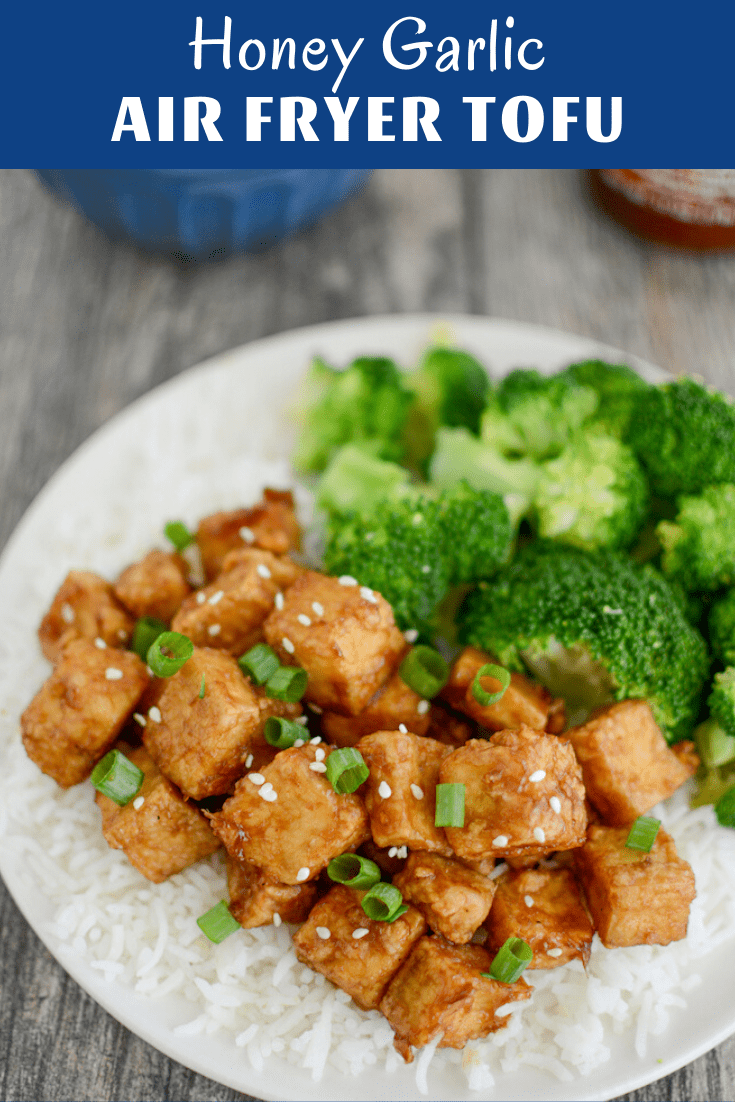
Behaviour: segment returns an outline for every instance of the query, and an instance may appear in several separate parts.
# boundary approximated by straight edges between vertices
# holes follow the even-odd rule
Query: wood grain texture
[[[0,177],[0,541],[3,546],[30,501],[64,459],[97,427],[138,395],[205,357],[277,331],[337,318],[419,310],[460,311],[543,323],[606,341],[675,371],[696,371],[717,386],[735,393],[735,258],[694,257],[639,243],[591,208],[581,173],[558,171],[378,172],[361,194],[311,230],[264,254],[238,257],[213,265],[183,267],[109,241],[76,213],[47,194],[32,173],[6,170]],[[137,1039],[94,1004],[48,955],[0,884],[0,1097],[21,1102],[95,1099],[101,1102],[168,1100],[226,1102],[245,1097],[186,1070]],[[732,1039],[673,1076],[626,1096],[629,1101],[735,1098],[735,1043]]]

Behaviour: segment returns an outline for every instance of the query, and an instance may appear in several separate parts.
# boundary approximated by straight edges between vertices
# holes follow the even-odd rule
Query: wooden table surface
[[[29,503],[64,459],[98,426],[146,390],[213,354],[269,334],[327,320],[381,313],[456,311],[538,322],[608,342],[677,372],[694,371],[735,394],[735,257],[694,257],[639,243],[599,214],[586,199],[584,176],[570,171],[386,171],[375,174],[364,191],[311,230],[271,252],[186,268],[109,241],[76,213],[46,193],[32,172],[0,172],[0,547],[4,545]],[[246,1097],[191,1072],[149,1047],[109,1017],[71,981],[28,927],[0,881],[0,1093],[3,1099],[34,1100],[229,1100]],[[732,1039],[671,1077],[628,1095],[627,1099],[724,1100],[735,1098],[735,1043]]]

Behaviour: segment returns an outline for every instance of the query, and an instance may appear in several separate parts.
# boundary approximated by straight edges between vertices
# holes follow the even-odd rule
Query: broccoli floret
[[[626,439],[646,468],[654,491],[665,497],[673,497],[681,493],[696,494],[706,486],[714,483],[735,482],[735,410],[721,394],[710,391],[691,379],[683,379],[658,387],[651,387],[641,394],[634,407]]]
[[[359,358],[342,371],[335,370],[319,359],[314,360],[307,375],[299,401],[303,422],[301,436],[294,455],[294,465],[301,472],[323,471],[337,449],[346,443],[368,441],[374,455],[385,460],[399,460],[403,454],[402,434],[412,399],[411,393],[404,387],[401,376],[392,360],[381,358]]]
[[[688,734],[697,717],[700,696],[709,668],[707,649],[701,636],[686,620],[665,579],[650,565],[639,567],[627,557],[612,551],[589,552],[541,540],[522,549],[492,582],[482,583],[467,599],[461,613],[461,638],[495,655],[501,663],[516,671],[528,666],[550,690],[566,697],[574,707],[639,696],[649,701],[658,722],[672,742]]]
[[[679,511],[675,522],[662,521],[657,525],[656,533],[663,548],[662,569],[667,576],[678,581],[685,590],[695,592],[711,592],[719,588],[735,584],[735,484],[707,486],[699,496],[682,496],[678,501]]]
[[[458,480],[465,479],[474,489],[491,491],[503,496],[512,517],[516,520],[526,513],[534,495],[540,472],[539,466],[531,459],[508,459],[465,429],[440,428],[437,434],[435,451],[431,461],[429,475],[430,483],[442,489],[450,489]]]
[[[642,392],[651,386],[626,364],[612,364],[599,360],[589,360],[571,365],[564,372],[578,385],[590,387],[598,394],[599,405],[591,420],[613,436],[622,438],[627,429],[634,408]]]
[[[728,736],[735,737],[735,667],[729,665],[724,671],[716,674],[713,681],[712,690],[707,702],[711,715]]]
[[[571,437],[598,407],[598,397],[593,388],[577,384],[567,373],[544,377],[536,370],[518,369],[511,372],[502,380],[490,400],[482,418],[481,433],[483,441],[507,457],[513,458],[528,456],[538,460],[552,457],[558,454]]]
[[[409,472],[398,464],[378,459],[357,445],[349,444],[339,449],[334,455],[319,483],[317,504],[331,513],[369,512],[380,500],[395,499],[409,492]]]
[[[410,411],[405,433],[409,459],[423,472],[434,448],[436,431],[440,426],[463,427],[476,434],[479,430],[480,416],[485,405],[489,382],[485,369],[472,355],[463,351],[435,346],[426,352],[418,368],[405,377],[406,384],[414,393],[415,399]]]
[[[735,590],[730,590],[726,595],[712,605],[708,620],[710,643],[714,658],[720,661],[726,666],[735,665]]]
[[[704,770],[715,769],[732,762],[735,757],[735,737],[727,733],[715,718],[711,716],[694,730],[693,735]]]
[[[450,571],[450,584],[455,585],[469,583],[493,576],[499,567],[508,560],[512,549],[513,525],[507,508],[501,496],[486,490],[474,490],[465,479],[448,489],[439,498],[439,513],[446,555]]]
[[[631,546],[645,518],[648,498],[647,483],[641,468],[630,449],[615,438],[596,429],[577,436],[558,457],[541,464],[541,475],[534,500],[539,535],[591,550],[601,547],[621,548]]]

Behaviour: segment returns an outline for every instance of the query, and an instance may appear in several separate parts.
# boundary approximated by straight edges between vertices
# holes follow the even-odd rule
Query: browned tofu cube
[[[195,648],[192,656],[176,674],[169,678],[155,708],[149,709],[142,733],[143,742],[161,770],[188,796],[197,800],[231,791],[234,784],[245,772],[254,742],[262,733],[267,718],[272,715],[294,718],[301,712],[300,705],[283,703],[267,697],[246,680],[232,655],[206,648]]]
[[[76,639],[66,646],[54,671],[25,710],[21,718],[21,731],[26,752],[39,768],[64,788],[80,783],[89,776],[94,766],[114,744],[150,679],[143,662],[133,653],[111,648],[101,648],[84,639]]]
[[[647,944],[666,945],[686,936],[690,905],[696,894],[694,876],[690,865],[678,856],[673,840],[663,829],[659,830],[650,853],[625,847],[630,825],[618,829],[594,824],[589,829],[587,843],[574,854],[575,864],[595,926],[604,945],[609,948]]]
[[[452,752],[451,748],[426,737],[421,737],[409,732],[385,731],[366,736],[357,745],[371,771],[365,785],[365,802],[370,818],[371,833],[376,844],[382,847],[407,846],[412,849],[436,852],[449,856],[451,852],[443,829],[435,826],[436,786],[442,761]]]
[[[291,885],[314,879],[333,857],[356,848],[369,837],[368,820],[362,799],[356,794],[337,794],[326,777],[324,764],[330,752],[329,748],[307,743],[303,748],[295,747],[279,752],[271,763],[263,767],[261,773],[249,773],[239,781],[232,796],[212,818],[213,827],[234,859],[253,863],[274,880]]]
[[[189,803],[172,783],[163,775],[143,747],[132,748],[122,743],[119,748],[144,774],[143,784],[136,798],[123,807],[98,792],[95,798],[102,815],[102,830],[109,847],[123,850],[129,862],[151,881],[160,883],[201,859],[214,853],[221,845],[206,819],[195,806]]]
[[[545,688],[532,682],[525,676],[515,672],[511,674],[511,682],[500,700],[488,706],[482,706],[476,700],[472,692],[472,685],[479,669],[486,664],[498,664],[495,658],[473,647],[466,647],[458,657],[452,667],[449,680],[440,695],[454,708],[468,715],[486,729],[496,731],[527,726],[537,730],[544,730],[547,724],[552,697]],[[491,693],[499,691],[502,686],[494,678],[482,678],[482,688]]]
[[[489,914],[495,890],[494,882],[454,860],[426,852],[409,853],[405,869],[394,878],[393,883],[400,889],[405,900],[414,904],[424,914],[431,929],[456,944],[467,944]]]
[[[380,595],[371,590],[311,571],[305,571],[285,593],[283,607],[272,612],[264,626],[266,640],[277,652],[282,662],[295,664],[306,669],[309,680],[305,698],[325,710],[356,716],[366,707],[373,696],[389,679],[406,649],[405,640],[395,624],[391,607]]]
[[[606,824],[624,826],[669,796],[693,774],[699,762],[695,757],[691,763],[676,755],[668,745],[655,721],[649,705],[645,700],[627,700],[601,709],[583,725],[569,730],[567,735],[581,764],[587,796]]]
[[[446,835],[457,856],[475,860],[485,857],[527,856],[574,848],[584,843],[587,824],[581,770],[567,739],[524,727],[519,730],[499,732],[487,740],[471,740],[451,753],[441,764],[440,783],[461,783],[465,785],[465,823],[463,827],[446,827]]]
[[[227,863],[228,885],[230,900],[229,909],[235,919],[246,929],[273,924],[276,914],[283,922],[300,923],[305,921],[317,897],[317,885],[313,882],[294,885],[283,884],[272,879],[254,865],[234,860],[228,854]]]
[[[423,1047],[441,1032],[439,1047],[463,1048],[469,1040],[481,1038],[507,1025],[508,1018],[496,1012],[506,1004],[528,999],[533,989],[522,979],[514,984],[503,984],[481,975],[489,969],[493,957],[478,945],[455,946],[439,936],[421,938],[387,989],[379,1008],[395,1031],[395,1047],[408,1063],[414,1058],[410,1047]]]
[[[128,567],[122,572],[114,586],[114,592],[121,603],[137,618],[149,616],[169,623],[183,601],[192,590],[188,580],[189,567],[180,554],[153,549],[144,558]]]
[[[401,723],[415,735],[424,735],[428,732],[430,721],[429,709],[425,707],[421,696],[411,689],[396,672],[369,702],[365,709],[356,716],[345,716],[331,712],[324,712],[321,718],[322,733],[332,744],[342,747],[356,745],[360,738],[377,731],[397,731]]]
[[[520,871],[512,871],[498,878],[496,894],[486,924],[488,935],[487,948],[493,952],[498,951],[509,937],[521,937],[533,950],[533,958],[528,967],[534,969],[555,968],[577,958],[587,965],[594,933],[594,927],[585,909],[575,877],[568,868],[548,869],[539,868]]]
[[[298,523],[295,516],[293,497],[290,492],[265,489],[262,501],[253,507],[217,513],[204,518],[198,526],[196,538],[199,548],[206,577],[211,580],[221,571],[226,554],[235,548],[252,547],[264,549],[278,555],[299,547],[300,536]]]
[[[392,923],[371,920],[362,909],[360,901],[366,893],[338,884],[314,907],[306,923],[294,934],[293,941],[298,959],[326,977],[337,986],[347,992],[363,1010],[376,1009],[391,979],[408,956],[413,946],[426,930],[426,922],[420,912],[412,907]]]
[[[44,655],[52,662],[56,662],[66,645],[75,639],[85,639],[91,642],[98,638],[111,647],[125,647],[130,639],[135,621],[117,599],[111,586],[103,578],[89,571],[71,571],[64,580],[39,627],[39,638]]]
[[[269,552],[256,549],[244,549],[227,555],[226,566],[213,582],[186,598],[173,620],[171,629],[186,635],[198,646],[225,650],[237,658],[263,638],[263,623],[273,609],[276,595],[295,580],[300,570],[291,560],[274,556]]]

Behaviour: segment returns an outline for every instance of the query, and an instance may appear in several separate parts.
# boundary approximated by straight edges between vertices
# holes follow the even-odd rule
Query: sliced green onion
[[[715,805],[715,812],[720,825],[728,827],[735,827],[735,786],[732,786],[724,792]]]
[[[205,695],[205,677],[203,674],[199,694],[199,699],[203,699]]]
[[[169,677],[176,673],[193,654],[194,646],[191,640],[186,636],[177,632],[167,631],[160,634],[147,652],[147,663],[157,677]]]
[[[493,664],[485,664],[478,670],[472,683],[472,693],[477,703],[484,707],[494,704],[501,699],[511,682],[511,673],[503,667]],[[486,692],[481,684],[482,677],[491,677],[500,682],[501,686],[500,691],[493,693]]]
[[[660,820],[646,816],[639,816],[632,825],[625,844],[627,848],[635,849],[645,852],[650,852],[655,840],[661,824]]]
[[[164,533],[166,537],[173,545],[177,551],[181,552],[193,542],[195,538],[194,535],[182,521],[173,521],[166,524],[164,529]]]
[[[400,890],[391,884],[380,882],[370,888],[361,901],[362,908],[368,917],[374,920],[392,923],[409,909],[403,903],[403,898]]]
[[[507,939],[493,959],[488,973],[481,973],[486,977],[508,985],[516,982],[533,958],[533,952],[530,946],[522,938],[512,937]]]
[[[440,827],[463,827],[465,823],[465,783],[445,783],[436,785],[436,797],[435,826]]]
[[[153,617],[146,616],[139,619],[135,625],[132,638],[131,649],[142,659],[146,661],[149,648],[162,633],[166,631],[168,626],[165,622]]]
[[[271,716],[266,721],[264,729],[264,737],[270,745],[280,750],[292,747],[297,740],[309,741],[309,734],[304,726],[280,717]]]
[[[449,667],[438,651],[431,647],[424,645],[419,645],[410,650],[399,667],[399,676],[408,686],[425,699],[431,699],[442,689],[449,679]]]
[[[308,679],[306,671],[300,667],[280,666],[268,679],[265,686],[265,694],[272,698],[291,703],[295,703],[301,699],[307,687]]]
[[[238,659],[238,663],[243,672],[251,678],[256,685],[263,685],[278,669],[280,664],[277,655],[267,644],[258,643]]]
[[[144,772],[119,750],[114,749],[101,759],[92,772],[91,777],[92,783],[96,789],[122,807],[128,804],[139,793],[144,780]]]
[[[230,912],[227,903],[223,900],[197,919],[197,924],[209,940],[217,945],[233,933],[240,929],[240,925]]]
[[[327,866],[327,873],[332,881],[354,888],[369,888],[381,881],[381,873],[377,864],[371,860],[356,854],[346,853],[332,859]]]
[[[353,748],[349,747],[334,750],[327,759],[327,777],[335,792],[342,794],[355,792],[360,785],[369,777],[369,769],[360,752]]]

